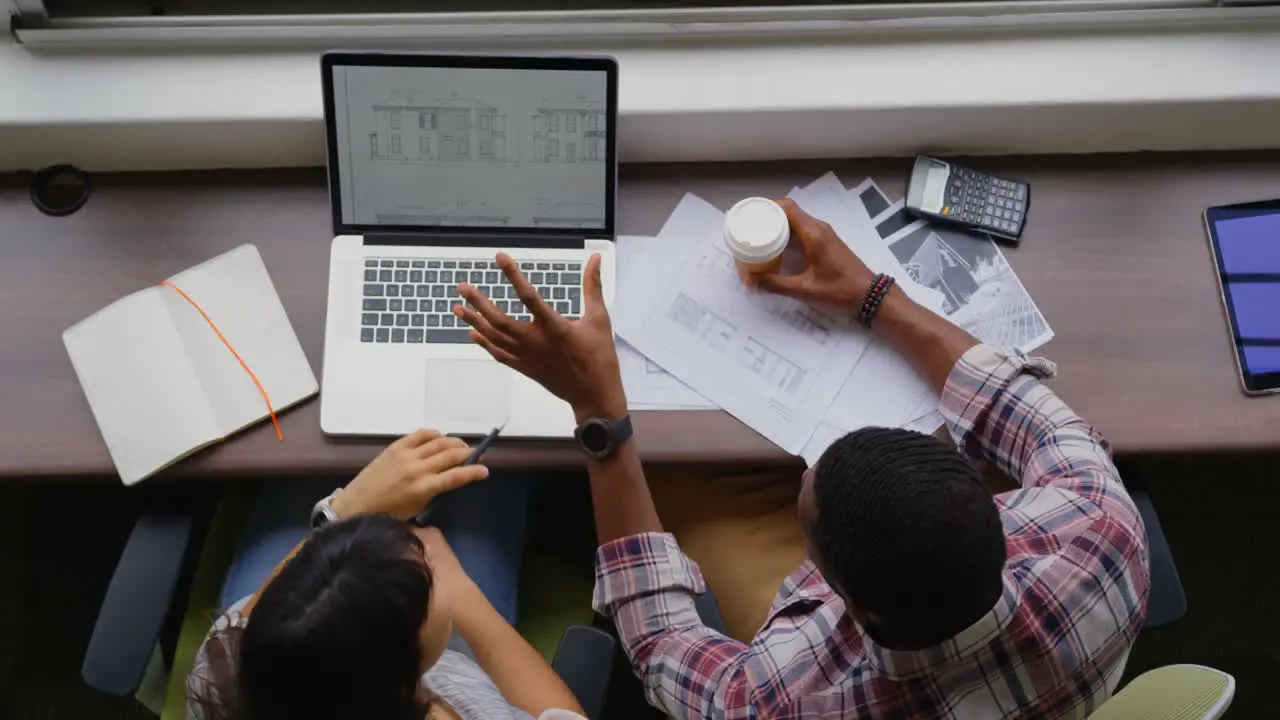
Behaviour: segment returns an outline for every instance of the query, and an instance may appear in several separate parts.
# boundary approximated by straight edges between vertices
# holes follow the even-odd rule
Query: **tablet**
[[[1244,392],[1252,395],[1280,392],[1280,200],[1207,208],[1204,216],[1241,382]]]

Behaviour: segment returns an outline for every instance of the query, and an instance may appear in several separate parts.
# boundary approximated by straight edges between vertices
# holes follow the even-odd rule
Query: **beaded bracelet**
[[[870,328],[885,298],[895,282],[894,278],[886,274],[882,273],[877,275],[864,296],[857,317],[858,321],[863,327]]]

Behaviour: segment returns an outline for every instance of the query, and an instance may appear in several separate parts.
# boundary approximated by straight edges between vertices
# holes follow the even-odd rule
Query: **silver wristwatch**
[[[310,518],[310,525],[312,530],[318,529],[339,519],[332,506],[333,500],[343,488],[337,488],[331,493],[317,502],[312,508]]]

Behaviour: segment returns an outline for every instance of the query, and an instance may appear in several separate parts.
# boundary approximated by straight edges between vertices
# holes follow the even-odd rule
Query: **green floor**
[[[1227,717],[1242,718],[1278,716],[1269,688],[1280,673],[1280,586],[1273,572],[1280,549],[1275,518],[1280,499],[1280,459],[1216,461],[1204,457],[1144,462],[1145,473],[1189,595],[1190,611],[1184,620],[1167,629],[1145,633],[1139,640],[1129,663],[1130,675],[1161,665],[1181,662],[1207,664],[1234,674],[1238,681],[1237,699]],[[59,484],[0,488],[0,718],[60,718],[80,720],[150,717],[130,700],[106,699],[85,688],[78,677],[80,660],[102,595],[141,495],[121,488]],[[578,481],[549,487],[540,505],[539,545],[565,547],[563,532],[582,538],[582,522],[589,522]],[[547,522],[548,515],[558,512],[573,515],[569,522]],[[589,558],[589,548],[575,556]]]

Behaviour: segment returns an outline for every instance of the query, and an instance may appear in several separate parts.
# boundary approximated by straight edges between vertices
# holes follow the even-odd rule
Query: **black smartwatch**
[[[595,417],[587,419],[576,428],[574,435],[579,446],[586,455],[597,460],[609,457],[633,435],[632,422],[629,413],[616,421]]]

